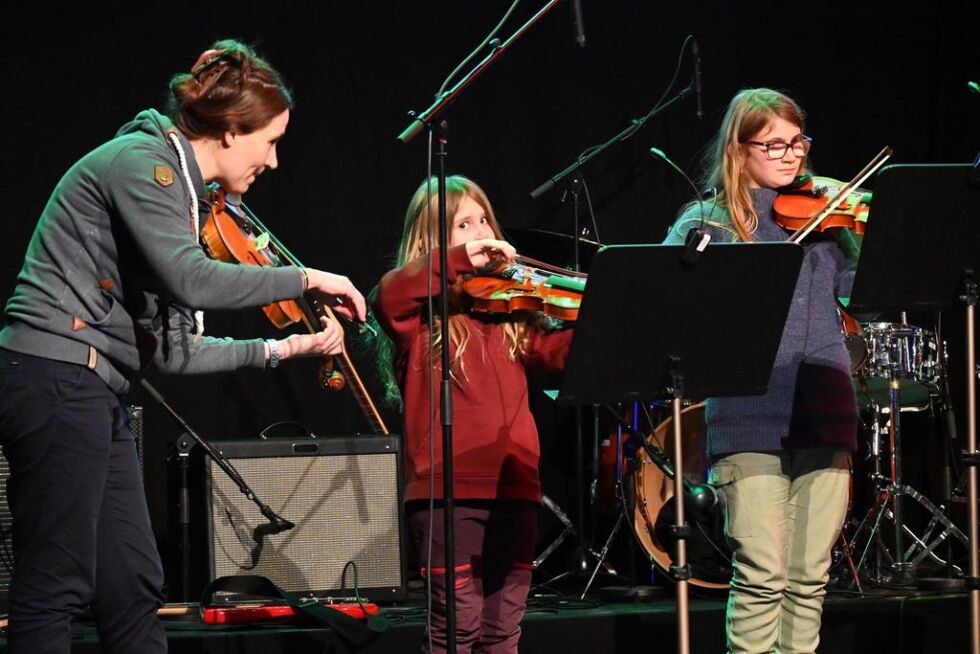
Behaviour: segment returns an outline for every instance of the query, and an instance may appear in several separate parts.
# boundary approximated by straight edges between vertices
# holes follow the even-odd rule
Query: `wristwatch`
[[[277,345],[277,341],[274,339],[267,339],[265,342],[269,351],[269,358],[266,365],[267,368],[275,368],[279,365],[281,360],[279,351]]]

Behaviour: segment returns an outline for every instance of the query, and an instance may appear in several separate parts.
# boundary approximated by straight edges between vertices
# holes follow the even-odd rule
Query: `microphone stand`
[[[413,120],[397,138],[406,144],[425,127],[434,131],[438,145],[436,153],[438,185],[438,215],[440,228],[438,242],[440,253],[440,323],[445,329],[449,324],[448,278],[448,257],[449,227],[447,219],[446,176],[445,164],[448,152],[448,121],[442,114],[451,102],[535,23],[557,4],[559,0],[550,0],[503,43],[492,42],[490,53],[449,90],[437,97],[434,103],[419,115],[412,114]],[[448,340],[445,340],[441,351],[440,412],[442,425],[445,563],[447,651],[451,654],[456,652],[455,554],[452,428],[453,424],[452,393]]]
[[[252,550],[252,568],[256,566],[262,548],[264,536],[280,533],[293,528],[294,524],[278,515],[258,498],[239,473],[219,451],[215,449],[193,430],[183,418],[172,408],[158,391],[146,379],[141,379],[141,385],[176,421],[188,436],[192,437],[239,488],[242,493],[259,508],[261,514],[269,520],[268,524],[258,526],[254,529],[253,538],[255,545]],[[180,510],[182,530],[189,525],[188,495],[186,485],[186,459],[181,458],[181,505]],[[188,599],[189,574],[188,543],[185,542],[182,557],[182,571],[185,599]],[[182,456],[188,453],[192,446],[183,439],[177,444]]]
[[[630,124],[607,141],[591,150],[588,154],[579,157],[572,163],[551,177],[529,193],[532,199],[536,199],[553,188],[561,180],[613,145],[640,129],[649,119],[654,117],[677,101],[690,95],[694,89],[693,80],[689,85],[680,91],[667,101],[654,107],[648,114],[641,118],[631,120]]]

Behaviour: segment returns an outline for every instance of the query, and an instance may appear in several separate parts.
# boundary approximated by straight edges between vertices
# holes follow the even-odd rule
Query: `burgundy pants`
[[[457,649],[459,653],[515,653],[520,635],[520,624],[525,612],[525,604],[531,581],[534,539],[539,509],[537,502],[496,500],[460,500],[454,505],[456,590],[455,595]],[[446,652],[446,578],[444,538],[444,508],[439,502],[430,522],[427,501],[418,501],[407,504],[409,525],[423,576],[431,579],[432,597],[432,652]],[[430,531],[432,536],[432,563],[427,566],[428,542]]]

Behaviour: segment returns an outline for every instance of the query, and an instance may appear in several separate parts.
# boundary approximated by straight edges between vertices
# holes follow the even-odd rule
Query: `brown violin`
[[[774,210],[777,220],[783,227],[794,231],[805,225],[807,220],[824,208],[829,199],[839,193],[846,183],[830,178],[806,174],[800,176],[792,186],[781,189],[773,204]],[[861,189],[853,189],[839,200],[822,224],[823,229],[834,228],[851,228],[859,235],[864,233],[872,196],[871,192]]]
[[[857,189],[862,184],[889,159],[892,153],[891,147],[886,147],[860,171],[854,179],[843,185],[828,178],[810,178],[834,181],[835,184],[824,183],[824,190],[817,193],[815,180],[808,192],[801,193],[796,191],[779,194],[774,202],[774,215],[776,222],[792,233],[788,241],[800,244],[810,233],[834,227],[845,227],[857,230],[857,219],[861,213],[866,221],[869,202],[863,202],[865,193]],[[859,233],[863,233],[863,224]]]
[[[586,274],[562,269],[527,257],[518,257],[514,262],[498,262],[484,271],[464,276],[460,289],[470,302],[467,308],[474,311],[490,313],[538,312],[550,317],[566,321],[576,320],[587,278]]]
[[[215,187],[208,192],[212,207],[201,232],[201,241],[210,258],[231,263],[277,267],[285,265],[304,267],[274,236],[243,203],[232,203],[223,189]],[[325,360],[319,372],[320,385],[335,392],[349,386],[368,421],[377,433],[388,434],[388,429],[353,365],[344,346],[341,353]],[[309,292],[299,299],[275,302],[263,307],[264,313],[276,327],[283,328],[301,321],[311,333],[316,333],[324,318],[330,321],[343,337],[344,331],[335,313]]]

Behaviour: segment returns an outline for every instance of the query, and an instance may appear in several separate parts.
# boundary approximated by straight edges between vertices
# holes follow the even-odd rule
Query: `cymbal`
[[[503,229],[505,238],[517,248],[519,254],[539,260],[554,265],[572,268],[574,264],[574,239],[571,235],[544,230],[513,227]],[[578,241],[580,263],[584,269],[602,245],[594,241],[581,238]]]

